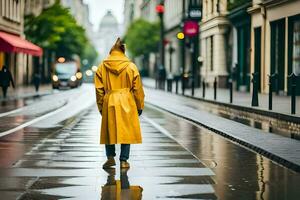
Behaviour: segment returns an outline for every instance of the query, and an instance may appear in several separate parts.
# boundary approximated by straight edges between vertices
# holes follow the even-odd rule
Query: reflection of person
[[[37,71],[36,73],[34,73],[33,79],[33,83],[35,87],[36,92],[38,92],[39,89],[41,76],[40,75]]]
[[[139,119],[138,116],[142,114],[142,110],[144,107],[144,93],[140,75],[136,66],[125,55],[125,45],[121,43],[119,37],[115,44],[112,48],[108,57],[101,63],[95,76],[95,83],[97,104],[100,112],[102,114],[101,135],[100,143],[105,145],[107,159],[102,168],[108,168],[116,165],[114,158],[116,154],[115,151],[115,144],[121,144],[120,164],[121,168],[129,168],[129,164],[127,161],[129,158],[130,144],[134,144],[141,143],[142,141]]]
[[[130,186],[130,185],[127,174],[128,170],[128,168],[121,169],[120,180],[115,180],[115,169],[113,168],[109,168],[111,169],[106,169],[104,170],[108,173],[107,182],[104,186],[102,186],[101,200],[114,200],[118,199],[123,200],[141,200],[142,198],[142,194],[143,188],[139,186]]]
[[[12,85],[14,89],[15,87],[15,85],[13,80],[12,75],[11,73],[5,65],[4,65],[1,71],[0,72],[0,85],[2,88],[3,93],[3,97],[6,98],[7,90],[10,85],[11,82]]]

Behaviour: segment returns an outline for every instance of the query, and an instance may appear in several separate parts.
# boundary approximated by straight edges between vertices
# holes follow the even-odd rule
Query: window
[[[292,67],[293,71],[296,75],[300,75],[300,18],[293,23],[293,46],[292,63]]]
[[[213,67],[214,63],[213,61],[214,59],[214,50],[213,52],[214,48],[214,45],[213,36],[210,36],[210,42],[211,40],[210,45],[210,52],[211,50],[210,57],[210,66],[211,66],[210,70],[213,71],[214,69],[214,65]]]
[[[277,20],[270,23],[271,27],[271,69],[270,73],[272,74],[277,73],[278,75],[278,81],[277,90],[284,90],[285,76],[285,18],[283,19]]]
[[[213,36],[209,36],[211,37],[206,38],[206,64],[207,62],[206,67],[211,71],[212,71],[214,70],[213,63],[214,65],[213,60],[213,47],[214,43],[213,40]]]

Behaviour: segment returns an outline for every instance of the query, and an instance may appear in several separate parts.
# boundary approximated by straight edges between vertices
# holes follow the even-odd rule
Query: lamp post
[[[159,3],[156,7],[156,12],[158,15],[160,19],[160,64],[164,69],[165,60],[165,56],[164,39],[164,13],[165,9],[164,6],[164,0],[161,0],[160,5]]]
[[[181,32],[177,34],[177,38],[182,42],[180,42],[181,50],[181,59],[182,75],[181,74],[182,83],[181,88],[182,86],[182,93],[184,96],[185,86],[184,84],[185,80],[184,76],[185,72],[185,40],[185,36],[183,32]],[[186,0],[182,0],[182,17],[180,27],[181,31],[183,31],[184,22],[186,17]]]
[[[172,45],[171,41],[169,44],[169,50],[168,48],[169,56],[169,72],[172,77],[172,54],[174,53],[175,49]]]

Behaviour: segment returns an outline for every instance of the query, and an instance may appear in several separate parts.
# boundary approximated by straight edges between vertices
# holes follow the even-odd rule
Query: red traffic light
[[[165,5],[160,4],[159,3],[156,7],[156,12],[160,14],[164,13],[164,9],[165,11],[164,6]]]

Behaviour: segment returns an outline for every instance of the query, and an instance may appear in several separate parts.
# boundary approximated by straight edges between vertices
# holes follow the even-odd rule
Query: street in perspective
[[[11,200],[193,200],[197,199],[214,200],[300,200],[300,8],[300,0],[109,0],[0,0],[0,200]]]

